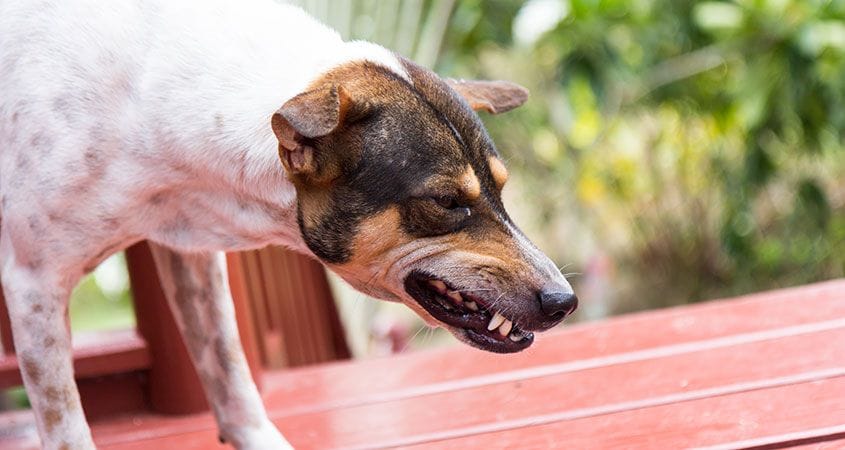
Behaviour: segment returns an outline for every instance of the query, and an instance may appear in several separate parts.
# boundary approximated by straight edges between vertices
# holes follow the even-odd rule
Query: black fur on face
[[[470,232],[480,236],[494,229],[500,233],[508,233],[502,221],[509,221],[488,165],[488,159],[496,151],[480,120],[459,95],[431,72],[407,62],[406,68],[412,79],[412,84],[390,71],[375,65],[365,65],[356,69],[365,72],[365,81],[345,80],[340,73],[338,83],[346,81],[354,101],[343,123],[334,133],[307,141],[314,149],[318,167],[335,166],[338,175],[325,185],[298,184],[298,220],[304,240],[313,253],[328,263],[343,264],[353,257],[351,245],[362,221],[394,205],[400,211],[401,231],[414,238],[437,236],[460,231]],[[468,199],[459,186],[469,166],[480,184],[480,196]],[[355,99],[356,95],[366,96],[366,100]]]
[[[445,82],[429,71],[403,60],[409,80],[375,64],[359,63],[333,71],[321,80],[322,85],[289,100],[274,119],[274,130],[279,138],[282,160],[297,191],[297,213],[302,236],[312,252],[359,290],[382,299],[402,301],[431,323],[443,325],[465,343],[490,351],[517,352],[531,345],[534,331],[549,329],[574,310],[574,300],[565,304],[565,311],[549,302],[574,293],[555,265],[522,235],[505,212],[499,193],[507,174],[474,108],[501,113],[524,102],[526,90],[505,82]],[[301,120],[315,115],[317,120]]]

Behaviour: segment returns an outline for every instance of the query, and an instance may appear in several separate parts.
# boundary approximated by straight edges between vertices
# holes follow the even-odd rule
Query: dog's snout
[[[539,299],[541,308],[544,314],[550,318],[557,320],[561,319],[574,312],[578,304],[578,299],[573,291],[559,287],[543,289],[539,294]]]

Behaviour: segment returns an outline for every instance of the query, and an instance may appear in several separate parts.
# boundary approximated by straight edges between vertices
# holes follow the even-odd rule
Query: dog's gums
[[[407,293],[423,308],[436,319],[444,324],[454,333],[471,345],[484,350],[499,353],[510,353],[520,351],[530,346],[534,339],[533,333],[523,331],[500,311],[496,309],[496,295],[483,295],[486,291],[467,289],[461,289],[433,276],[420,272],[413,272],[405,279],[405,288]]]

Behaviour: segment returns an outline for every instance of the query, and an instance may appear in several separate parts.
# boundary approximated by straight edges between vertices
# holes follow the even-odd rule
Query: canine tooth
[[[524,337],[522,334],[518,333],[513,333],[509,335],[509,339],[512,341],[517,342],[521,341]]]
[[[513,326],[513,324],[511,320],[505,320],[499,328],[499,332],[501,336],[505,337],[509,334]]]
[[[434,288],[440,293],[444,293],[446,291],[446,287],[445,283],[439,280],[429,280],[429,284]]]
[[[463,299],[461,295],[458,291],[451,291],[447,292],[448,297],[457,303],[462,303]]]
[[[496,312],[490,321],[488,325],[487,330],[490,331],[494,330],[500,326],[506,319],[500,313]]]
[[[478,311],[479,309],[477,305],[474,301],[466,301],[464,304],[467,308],[473,311]]]

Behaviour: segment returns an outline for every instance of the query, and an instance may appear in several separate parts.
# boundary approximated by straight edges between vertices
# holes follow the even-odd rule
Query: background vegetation
[[[591,311],[595,314],[682,303],[842,276],[845,269],[845,156],[842,147],[845,110],[845,2],[804,0],[734,1],[646,0],[632,1],[536,0],[523,4],[505,1],[466,2],[456,6],[440,66],[444,71],[469,76],[504,76],[524,83],[535,93],[527,106],[509,116],[486,120],[499,145],[521,177],[522,189],[541,240],[559,262],[575,261],[590,289],[604,300]],[[595,299],[585,296],[585,306]]]

